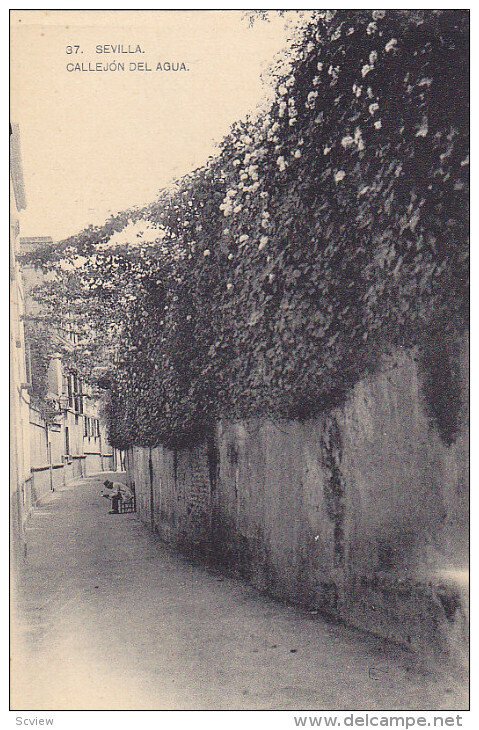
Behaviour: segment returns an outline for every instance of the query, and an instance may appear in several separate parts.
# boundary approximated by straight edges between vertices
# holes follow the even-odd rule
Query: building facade
[[[67,321],[61,329],[48,333],[53,345],[57,342],[59,352],[54,352],[48,364],[46,392],[47,412],[36,404],[35,399],[30,398],[30,420],[31,466],[30,503],[34,504],[49,492],[71,480],[104,471],[113,471],[116,467],[115,455],[108,441],[105,425],[100,417],[100,403],[93,397],[91,389],[76,372],[66,368],[62,360],[60,349],[74,351],[78,338],[73,321]],[[43,282],[44,274],[26,266],[22,268],[26,317],[35,317],[41,313],[39,304],[32,295],[33,288]],[[29,253],[38,247],[53,244],[52,238],[47,237],[20,238],[20,249],[22,253]],[[26,353],[31,362],[27,366],[27,372],[34,373],[35,348],[29,346],[28,331],[26,337]]]
[[[10,524],[13,543],[18,548],[23,545],[23,540],[27,485],[31,476],[29,431],[30,411],[30,400],[27,381],[24,328],[25,300],[22,275],[17,259],[20,243],[20,213],[27,207],[22,167],[19,131],[17,125],[11,125],[10,132],[10,206],[9,269],[10,339],[9,343],[10,353],[10,437],[11,449],[10,472]],[[12,555],[17,556],[18,551],[14,551]]]
[[[62,331],[52,331],[48,333],[50,349],[54,354],[48,356],[43,398],[36,396],[34,385],[38,369],[37,354],[26,323],[41,313],[39,304],[32,295],[32,289],[44,280],[44,275],[33,268],[20,265],[18,255],[53,242],[49,237],[20,238],[20,214],[26,207],[25,185],[22,170],[19,129],[12,124],[10,139],[10,194],[11,198],[10,231],[10,435],[11,444],[10,489],[10,512],[13,560],[19,559],[24,550],[25,523],[32,508],[48,495],[71,480],[100,472],[116,471],[121,465],[121,460],[109,444],[99,402],[93,395],[91,389],[71,368],[67,369],[62,361],[61,350],[74,350],[77,338],[73,324],[69,322]],[[55,341],[59,351],[55,352]]]

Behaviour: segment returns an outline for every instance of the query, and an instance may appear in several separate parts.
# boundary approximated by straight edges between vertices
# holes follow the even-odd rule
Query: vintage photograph
[[[10,461],[11,709],[18,711],[95,710],[297,710],[296,727],[323,712],[448,711],[458,727],[469,702],[469,11],[464,9],[208,10],[10,10]]]

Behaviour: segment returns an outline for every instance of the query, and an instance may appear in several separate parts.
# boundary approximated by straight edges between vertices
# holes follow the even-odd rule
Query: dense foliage
[[[468,56],[468,14],[464,11],[310,11],[274,70],[275,99],[268,111],[234,126],[216,157],[163,193],[152,206],[113,217],[104,228],[90,228],[52,250],[38,252],[31,261],[56,272],[57,290],[52,302],[80,300],[88,308],[91,336],[99,346],[86,348],[108,374],[110,430],[114,445],[181,445],[201,437],[215,419],[266,414],[272,417],[308,418],[340,402],[358,379],[375,367],[383,353],[394,346],[418,346],[426,327],[445,335],[466,327],[468,266],[468,82],[465,60]]]

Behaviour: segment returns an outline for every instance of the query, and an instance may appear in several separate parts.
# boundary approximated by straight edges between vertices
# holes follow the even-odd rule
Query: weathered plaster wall
[[[265,419],[241,423],[221,422],[208,444],[174,453],[161,447],[149,450],[135,447],[129,455],[129,479],[135,482],[140,516],[167,542],[233,570],[279,599],[310,607],[416,648],[448,648],[457,653],[465,644],[468,496],[467,375],[468,349],[464,341],[456,355],[460,401],[458,428],[449,444],[431,416],[431,404],[425,402],[424,376],[412,352],[399,352],[385,360],[379,372],[356,385],[345,405],[312,422],[275,422]]]

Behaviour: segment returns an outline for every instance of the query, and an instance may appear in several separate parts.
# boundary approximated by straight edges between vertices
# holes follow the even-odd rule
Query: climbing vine
[[[115,445],[185,445],[203,437],[216,418],[244,418],[265,414],[278,418],[310,418],[342,401],[358,379],[378,365],[381,355],[394,346],[420,346],[423,331],[439,321],[448,332],[466,327],[468,266],[468,81],[463,62],[468,52],[468,13],[460,11],[374,11],[310,11],[270,73],[276,96],[267,111],[234,124],[217,153],[206,165],[163,191],[153,205],[114,216],[104,227],[90,228],[52,248],[36,252],[27,260],[55,274],[55,284],[41,294],[57,312],[68,306],[85,328],[84,346],[77,353],[86,374],[107,386],[110,435]]]

